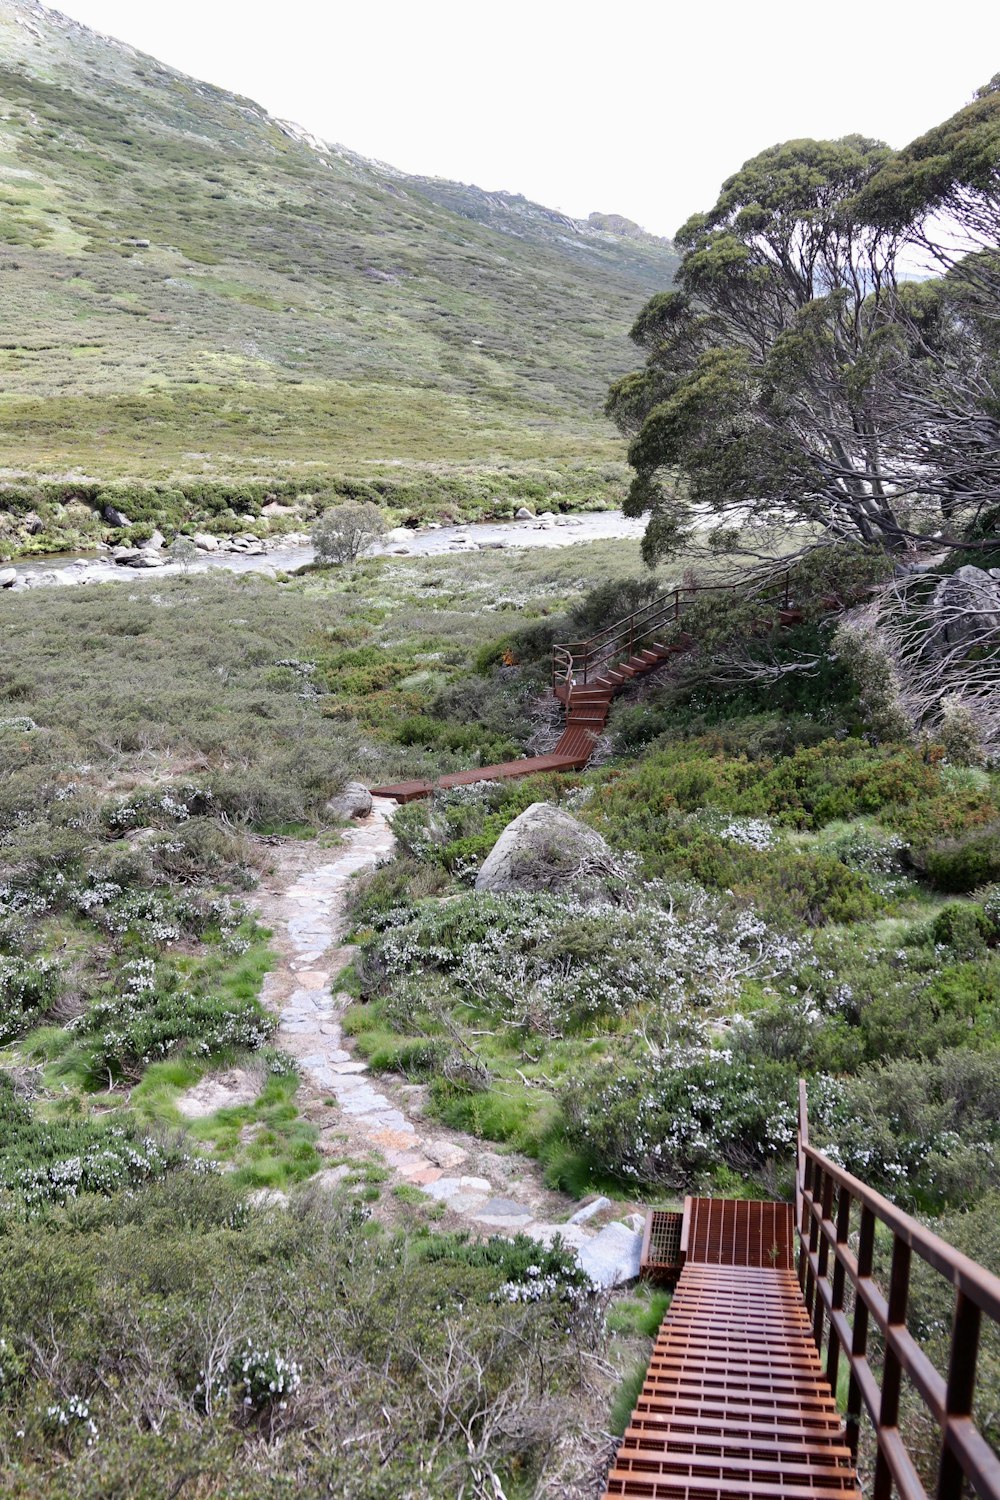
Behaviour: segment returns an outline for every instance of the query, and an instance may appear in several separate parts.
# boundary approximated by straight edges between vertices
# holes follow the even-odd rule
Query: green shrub
[[[28,959],[6,956],[0,953],[0,1044],[4,1044],[19,1036],[30,1026],[42,1018],[54,1005],[60,992],[61,980],[60,968],[55,962],[42,958]]]
[[[895,1060],[866,1067],[854,1078],[815,1080],[810,1087],[810,1116],[817,1144],[856,1175],[910,1207],[932,1211],[973,1206],[984,1193],[1000,1186],[1000,1076],[995,1053],[977,1054],[960,1048],[942,1053],[933,1063]]]
[[[959,837],[939,840],[914,855],[914,862],[938,889],[951,893],[971,892],[982,886],[1000,879],[1000,821],[973,830]]]
[[[742,1173],[758,1170],[773,1158],[786,1155],[795,1138],[796,1069],[777,1063],[755,1063],[712,1055],[687,1063],[682,1056],[640,1059],[639,1054],[618,1061],[611,1077],[605,1067],[580,1074],[561,1093],[567,1138],[602,1164],[604,1169],[628,1184],[681,1188],[708,1174],[721,1163]]]
[[[261,1048],[273,1031],[277,1021],[253,998],[230,994],[210,994],[186,985],[176,970],[154,964],[151,959],[136,959],[124,964],[119,983],[95,1000],[82,1017],[76,1032],[85,1051],[91,1075],[99,1079],[111,1070],[134,1078],[151,1062],[163,1058],[180,1049],[199,1057],[222,1051]]]

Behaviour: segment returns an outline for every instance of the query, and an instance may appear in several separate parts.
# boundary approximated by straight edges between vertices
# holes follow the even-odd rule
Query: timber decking
[[[606,724],[612,699],[624,683],[651,671],[670,656],[674,648],[655,645],[583,684],[572,683],[556,691],[567,710],[565,729],[550,754],[477,768],[440,777],[436,781],[416,780],[371,788],[372,795],[386,797],[402,803],[431,795],[436,790],[492,780],[513,779],[548,771],[582,769],[590,759],[596,741]]]
[[[859,1496],[851,1452],[813,1340],[812,1326],[792,1264],[793,1218],[790,1205],[732,1200],[687,1199],[680,1252],[687,1257],[667,1316],[657,1339],[643,1388],[608,1479],[606,1497],[645,1497],[656,1500],[825,1500],[838,1495]]]

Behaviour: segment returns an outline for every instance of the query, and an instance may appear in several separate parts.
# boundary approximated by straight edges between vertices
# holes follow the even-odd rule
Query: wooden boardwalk
[[[607,1482],[606,1497],[641,1497],[657,1500],[783,1500],[826,1500],[835,1495],[859,1495],[850,1448],[814,1343],[812,1326],[793,1267],[793,1213],[790,1205],[729,1200],[688,1199],[685,1208],[681,1253],[686,1257],[668,1314],[655,1344],[646,1379]]]
[[[585,683],[572,682],[556,687],[556,695],[566,708],[566,723],[561,737],[550,753],[442,776],[435,781],[415,780],[371,788],[372,794],[403,802],[428,797],[436,790],[493,780],[513,779],[550,771],[565,771],[583,768],[591,758],[596,740],[605,727],[614,695],[628,682],[655,669],[679,648],[654,644],[615,666],[608,667]]]

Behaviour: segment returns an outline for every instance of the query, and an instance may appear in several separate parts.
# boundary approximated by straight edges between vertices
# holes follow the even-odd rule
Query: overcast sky
[[[671,234],[690,213],[712,206],[721,181],[757,150],[799,136],[833,137],[857,130],[900,146],[951,113],[1000,68],[1000,8],[986,0],[951,0],[925,21],[918,6],[896,0],[850,7],[768,0],[588,4],[578,0],[268,0],[62,0],[54,8],[132,44],[181,70],[253,98],[277,116],[294,120],[318,135],[411,171],[517,192],[580,217],[595,209],[626,214],[657,233]]]

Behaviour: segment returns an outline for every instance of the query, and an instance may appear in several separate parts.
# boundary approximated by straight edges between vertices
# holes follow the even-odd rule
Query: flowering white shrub
[[[794,1070],[783,1066],[749,1063],[724,1050],[710,1051],[675,1046],[654,1060],[628,1053],[610,1075],[606,1067],[577,1077],[566,1088],[563,1099],[571,1141],[592,1151],[607,1169],[630,1181],[678,1186],[722,1163],[740,1171],[754,1168],[772,1157],[785,1155],[794,1144],[796,1125]]]
[[[229,1370],[233,1394],[244,1408],[260,1411],[270,1407],[285,1411],[289,1399],[298,1389],[301,1383],[301,1370],[299,1364],[277,1349],[257,1346],[252,1338],[248,1338],[232,1359]]]
[[[718,829],[718,836],[725,841],[745,846],[762,852],[771,848],[777,843],[777,838],[771,826],[766,820],[747,818],[730,820]]]
[[[574,899],[548,895],[474,894],[446,904],[419,908],[409,920],[387,928],[365,955],[365,971],[378,970],[386,981],[408,977],[421,970],[438,970],[483,1006],[502,1014],[506,1020],[548,1033],[579,1026],[596,1017],[620,1016],[648,1006],[661,1023],[670,1017],[689,1040],[702,1037],[710,1013],[736,996],[747,978],[767,979],[790,969],[804,956],[805,945],[772,932],[751,908],[734,912],[699,890],[685,893],[684,906],[676,905],[662,888],[650,883],[634,912],[593,910]]]
[[[99,1433],[96,1425],[91,1416],[88,1402],[83,1398],[74,1394],[62,1401],[48,1406],[45,1410],[45,1421],[50,1430],[70,1441],[78,1433],[85,1437],[87,1447],[93,1446],[98,1439]]]

